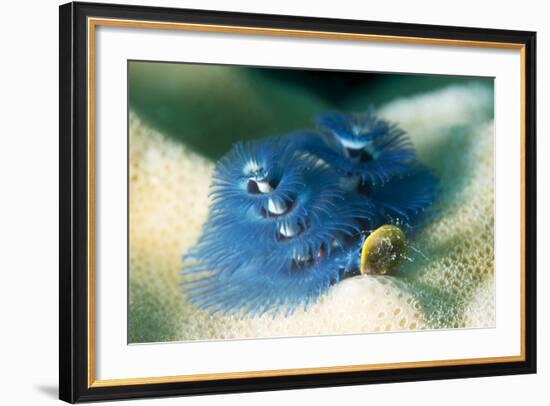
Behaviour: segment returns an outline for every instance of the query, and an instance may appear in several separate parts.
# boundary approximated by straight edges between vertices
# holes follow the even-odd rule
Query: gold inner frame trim
[[[88,265],[87,275],[88,295],[88,387],[93,388],[118,386],[232,379],[257,378],[385,370],[404,368],[417,368],[515,362],[521,362],[526,360],[525,337],[526,332],[525,319],[525,138],[526,134],[525,111],[526,106],[525,83],[525,45],[518,43],[476,41],[350,33],[267,28],[219,25],[176,23],[98,18],[89,18],[87,30],[88,115]],[[269,370],[166,376],[99,380],[95,380],[95,320],[94,313],[95,291],[94,264],[95,218],[95,168],[95,29],[98,26],[123,27],[241,34],[253,35],[348,40],[439,46],[452,46],[520,50],[520,76],[521,90],[520,112],[521,162],[521,235],[520,304],[520,354],[511,356],[391,363]]]

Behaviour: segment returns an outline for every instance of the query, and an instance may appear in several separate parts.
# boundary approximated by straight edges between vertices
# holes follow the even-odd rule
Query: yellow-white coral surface
[[[338,334],[437,328],[494,326],[493,223],[494,202],[492,92],[489,88],[473,84],[469,86],[453,86],[395,101],[380,108],[378,112],[410,133],[421,161],[434,170],[442,182],[437,207],[439,214],[412,238],[410,257],[393,276],[358,276],[339,283],[306,310],[298,309],[288,317],[269,315],[242,318],[238,315],[211,315],[206,311],[198,310],[185,299],[180,285],[181,257],[199,236],[208,211],[208,189],[214,164],[147,126],[134,114],[130,114],[130,285],[129,328],[130,342]]]

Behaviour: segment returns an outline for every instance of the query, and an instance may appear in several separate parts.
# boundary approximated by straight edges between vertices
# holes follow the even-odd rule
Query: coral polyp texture
[[[361,242],[357,239],[355,266],[360,271],[348,272],[344,279],[331,285],[306,307],[299,306],[290,314],[281,314],[274,318],[270,312],[260,315],[259,309],[246,315],[244,310],[211,314],[213,308],[199,308],[182,295],[182,254],[191,254],[199,245],[216,199],[208,185],[215,183],[216,165],[174,138],[154,129],[134,113],[130,113],[129,144],[129,315],[129,343],[362,333],[423,329],[491,327],[495,325],[494,296],[494,136],[492,87],[477,83],[454,85],[399,98],[377,107],[376,112],[388,122],[394,122],[408,134],[406,150],[415,149],[416,159],[433,171],[438,180],[437,197],[429,211],[408,221],[419,225],[408,231],[405,224],[388,224],[384,216],[383,225],[396,226],[406,234],[408,248],[401,261],[387,274],[360,273]],[[324,147],[333,135],[328,131],[314,141]],[[354,185],[341,176],[343,172],[331,169],[343,180],[338,191]],[[364,109],[365,101],[358,99],[348,107],[354,110]],[[370,249],[365,260],[370,265],[376,257]],[[268,271],[267,262],[262,262],[256,271]],[[318,170],[325,171],[330,164],[327,158]],[[182,136],[192,136],[195,130],[190,126]],[[216,270],[203,266],[205,273],[216,275]],[[189,259],[183,269],[193,266],[195,260]],[[185,280],[199,279],[201,275],[189,275]],[[399,233],[390,230],[390,241]]]
[[[416,158],[411,142],[405,132],[387,121],[377,118],[372,110],[359,114],[322,113],[317,119],[318,128],[278,137],[237,144],[216,165],[211,186],[212,202],[202,235],[195,246],[185,256],[184,289],[189,300],[201,308],[210,309],[212,314],[219,312],[238,312],[251,315],[291,313],[301,306],[305,309],[342,279],[359,274],[361,252],[371,232],[387,224],[411,234],[421,225],[423,216],[436,197],[436,179]],[[373,249],[392,257],[406,255],[405,241],[401,241],[400,250],[392,250],[391,245],[396,242],[387,235]]]

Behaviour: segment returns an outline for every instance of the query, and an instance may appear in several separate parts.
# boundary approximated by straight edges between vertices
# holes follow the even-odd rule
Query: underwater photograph
[[[495,328],[494,224],[494,78],[486,77],[299,69],[141,61],[128,61],[128,344],[199,340],[221,340],[400,332],[421,330]]]

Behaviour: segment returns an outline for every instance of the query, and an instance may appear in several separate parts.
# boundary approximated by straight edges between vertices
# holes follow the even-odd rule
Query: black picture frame
[[[536,32],[332,19],[182,9],[73,2],[60,6],[60,31],[59,38],[60,60],[60,101],[59,112],[60,134],[60,205],[59,298],[60,334],[59,349],[60,357],[59,398],[70,403],[77,402],[150,397],[211,394],[412,381],[536,373],[536,76]],[[154,383],[95,387],[89,383],[88,320],[89,289],[87,276],[88,256],[88,196],[87,128],[88,124],[87,89],[87,21],[89,17],[265,28],[307,31],[314,31],[466,41],[476,41],[519,44],[524,49],[524,145],[525,149],[524,172],[524,224],[525,230],[524,253],[524,359],[519,361],[361,371],[181,382]]]

